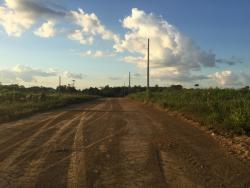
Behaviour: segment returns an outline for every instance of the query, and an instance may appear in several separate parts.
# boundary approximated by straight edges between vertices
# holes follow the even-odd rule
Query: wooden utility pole
[[[124,81],[123,90],[123,97],[125,97],[125,83]]]
[[[150,74],[149,76],[150,72],[149,74],[150,70],[149,65],[149,61],[150,55],[149,57],[150,51],[150,39],[148,39],[148,49],[147,64],[147,95],[149,98],[149,94],[150,90],[149,92],[150,88],[150,85],[149,80],[150,82],[149,78]]]
[[[60,94],[61,90],[61,76],[59,76],[59,80],[58,91]]]
[[[131,86],[131,76],[129,71],[129,89]]]
[[[128,95],[130,93],[131,83],[131,76],[129,71],[129,82],[128,91]]]
[[[61,76],[59,76],[59,88],[61,85]]]

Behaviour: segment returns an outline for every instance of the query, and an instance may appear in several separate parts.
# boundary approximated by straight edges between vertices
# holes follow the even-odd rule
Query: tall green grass
[[[237,133],[246,134],[250,135],[250,90],[219,89],[185,89],[177,90],[168,88],[163,91],[159,92],[152,92],[148,100],[146,93],[144,92],[132,94],[130,96],[131,98],[142,101],[149,100],[149,102],[155,103],[159,105],[164,108],[168,108],[168,109],[181,112],[192,118],[197,120],[203,124],[209,127],[229,130]]]
[[[10,92],[0,92],[0,122],[6,121],[13,120],[38,112],[44,111],[61,107],[71,104],[78,103],[91,100],[91,99],[95,98],[93,97],[81,94],[63,94],[51,93],[47,94],[41,93],[36,93],[14,92],[16,93]]]

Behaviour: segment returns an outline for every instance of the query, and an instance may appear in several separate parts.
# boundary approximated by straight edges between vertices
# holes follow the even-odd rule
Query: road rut
[[[228,153],[209,135],[187,123],[168,115],[167,113],[127,99],[117,98],[109,98],[96,100],[88,103],[76,105],[37,115],[18,121],[0,124],[0,187],[77,187],[101,187],[134,188],[195,187],[250,187],[250,161],[242,161]]]

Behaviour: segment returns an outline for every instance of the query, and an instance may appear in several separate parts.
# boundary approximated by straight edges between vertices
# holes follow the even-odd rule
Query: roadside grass
[[[68,105],[73,104],[84,102],[88,101],[95,98],[95,97],[82,94],[78,93],[79,94],[66,94],[50,93],[46,94],[42,93],[30,93],[16,92],[14,96],[13,93],[4,92],[0,92],[0,122],[10,121],[27,116],[33,114],[37,112],[42,112],[48,110],[54,109]]]
[[[154,103],[164,108],[174,111],[178,111],[191,118],[210,128],[220,130],[224,130],[235,133],[242,134],[250,135],[250,90],[220,89],[181,89],[179,90],[168,88],[162,91],[158,92],[151,92],[149,99],[145,92],[135,93],[130,95],[130,98],[140,101]]]

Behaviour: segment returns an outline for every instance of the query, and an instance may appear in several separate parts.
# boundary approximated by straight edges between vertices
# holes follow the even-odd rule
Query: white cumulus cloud
[[[241,86],[242,84],[241,79],[239,75],[230,70],[225,70],[220,72],[216,72],[213,74],[209,75],[209,77],[216,81],[220,86],[238,86],[236,85]]]
[[[43,77],[43,78],[59,76],[60,75],[66,78],[78,79],[82,79],[84,76],[80,73],[75,73],[68,71],[63,71],[56,69],[51,69],[45,70],[34,68],[28,66],[22,65],[17,65],[11,68],[0,69],[0,79],[6,82],[13,82],[15,83],[20,80],[24,82],[36,82],[37,80],[37,78]]]
[[[55,22],[52,20],[50,20],[48,21],[44,23],[43,23],[41,27],[34,31],[34,34],[40,37],[44,38],[48,38],[53,37],[56,33],[56,29],[54,28],[55,26]]]
[[[94,38],[92,36],[84,37],[84,33],[80,30],[76,30],[72,32],[68,35],[68,38],[71,40],[78,41],[82,44],[89,44],[89,45],[93,44]]]
[[[32,68],[28,66],[22,65],[16,65],[15,67],[6,69],[0,69],[0,77],[5,80],[7,81],[14,82],[20,80],[27,82],[35,81],[36,77],[46,77],[55,76],[56,74],[55,72],[47,71],[46,71],[39,69]]]
[[[100,35],[104,40],[112,40],[116,42],[120,41],[119,40],[119,37],[111,31],[107,29],[106,28],[101,22],[97,16],[93,13],[90,14],[86,13],[81,9],[77,10],[79,11],[71,11],[71,15],[73,19],[73,20],[77,25],[81,27],[81,33],[82,31],[85,35],[90,36]]]
[[[2,25],[6,33],[10,36],[20,37],[24,31],[25,31],[31,27],[35,22],[35,21],[31,13],[27,12],[17,11],[14,9],[12,9],[12,7],[16,7],[10,3],[13,1],[7,1],[5,5],[6,6],[0,6],[0,25]]]
[[[10,36],[19,37],[27,30],[31,28],[31,26],[35,24],[39,19],[48,19],[63,16],[66,14],[62,11],[56,9],[59,8],[55,6],[52,8],[48,5],[48,1],[34,0],[5,0],[3,4],[1,5],[0,6],[0,24],[4,29],[6,33]]]
[[[129,30],[128,31],[123,38],[124,39],[114,45],[114,48],[119,52],[128,51],[133,55],[125,57],[125,61],[136,63],[139,67],[143,67],[146,65],[147,53],[147,39],[150,38],[150,47],[151,51],[150,55],[151,65],[152,69],[162,69],[154,71],[161,72],[161,75],[168,74],[177,75],[175,74],[176,70],[179,74],[191,74],[191,71],[195,71],[199,70],[203,67],[211,67],[215,66],[215,55],[211,52],[207,52],[202,50],[188,37],[183,34],[175,27],[169,23],[161,17],[158,17],[152,13],[148,14],[141,10],[134,8],[131,15],[125,18],[122,22],[124,28]],[[175,70],[173,72],[168,70]]]

